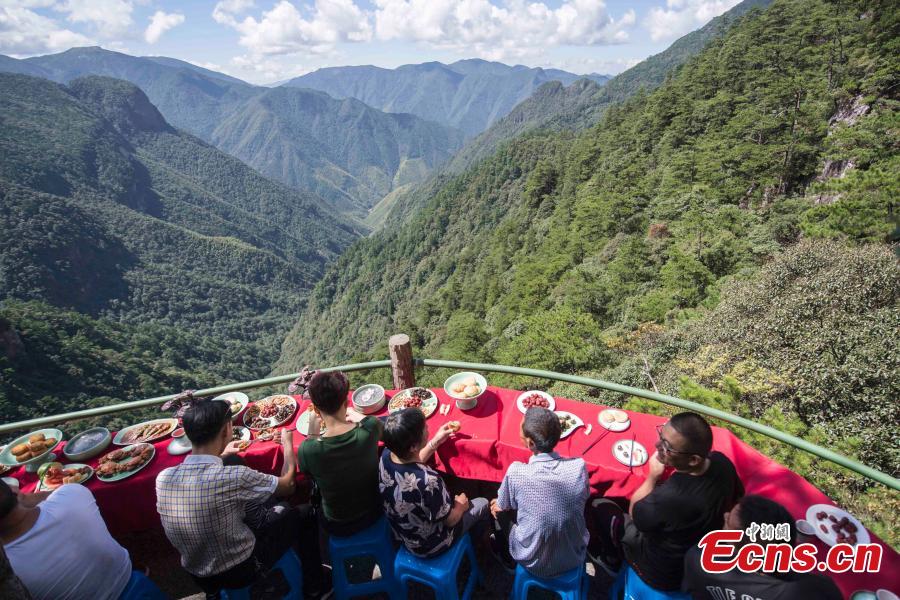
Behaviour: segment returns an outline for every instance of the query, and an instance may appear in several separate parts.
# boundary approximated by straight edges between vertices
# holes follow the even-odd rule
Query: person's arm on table
[[[293,447],[293,432],[286,429],[282,429],[282,445],[284,462],[281,475],[278,478],[277,486],[274,495],[278,497],[290,496],[294,492],[295,486],[295,475],[297,460]]]
[[[418,458],[418,462],[425,463],[432,457],[438,447],[447,440],[454,431],[449,423],[444,423],[438,430],[429,442],[421,450]]]
[[[633,494],[630,501],[629,514],[634,519],[634,509],[635,505],[649,495],[654,489],[658,481],[664,472],[666,466],[659,461],[656,452],[651,457],[648,463],[648,474],[647,478]]]

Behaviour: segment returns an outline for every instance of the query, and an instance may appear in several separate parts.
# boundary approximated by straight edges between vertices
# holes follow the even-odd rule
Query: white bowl
[[[880,589],[876,591],[876,596],[877,600],[900,600],[897,595],[890,591],[886,589]]]
[[[386,397],[384,388],[377,384],[366,384],[356,389],[352,396],[352,403],[355,408],[362,413],[368,415],[379,411],[384,405]],[[362,402],[360,398],[363,392],[374,389],[374,393],[368,401]]]
[[[462,410],[469,410],[473,408],[477,405],[478,398],[484,393],[487,387],[487,381],[482,375],[472,372],[461,372],[450,376],[444,383],[444,390],[447,395],[456,400],[456,406]],[[475,379],[480,391],[476,396],[459,396],[451,391],[452,386],[464,379],[471,378]]]

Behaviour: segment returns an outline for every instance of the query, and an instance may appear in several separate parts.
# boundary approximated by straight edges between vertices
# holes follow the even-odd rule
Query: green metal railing
[[[534,369],[500,365],[429,359],[414,359],[415,366],[461,369],[475,371],[497,372],[578,384],[653,400],[695,412],[736,425],[779,441],[843,467],[900,492],[900,480],[828,449],[776,429],[730,413],[691,401],[651,391],[592,378]],[[160,405],[173,398],[178,394],[163,396],[0,425],[0,434],[15,431]],[[292,382],[299,374],[292,374],[198,390],[195,396],[207,396]],[[342,371],[347,372],[390,367],[389,359],[324,368],[320,371]]]

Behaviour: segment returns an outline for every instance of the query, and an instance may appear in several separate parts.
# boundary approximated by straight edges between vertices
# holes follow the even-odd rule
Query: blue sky
[[[515,64],[559,68],[578,73],[617,73],[666,48],[671,42],[739,3],[735,0],[390,0],[0,0],[0,53],[21,57],[62,51],[74,46],[95,45],[136,55],[162,55],[182,59],[259,84],[290,78],[325,66],[372,64],[389,68],[433,60],[446,62],[475,57]]]

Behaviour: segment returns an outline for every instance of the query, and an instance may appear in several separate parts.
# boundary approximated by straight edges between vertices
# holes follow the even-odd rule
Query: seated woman
[[[349,382],[344,374],[339,372],[328,373],[317,372],[312,378],[307,389],[318,419],[310,419],[310,434],[298,449],[300,470],[314,480],[321,495],[321,510],[326,531],[332,535],[347,536],[357,533],[374,524],[383,515],[378,490],[378,445],[382,429],[380,420],[370,416],[359,419],[360,414],[352,410],[349,422],[347,409]],[[325,432],[318,435],[318,420],[320,419]]]
[[[457,422],[444,423],[430,440],[424,413],[417,408],[408,408],[390,415],[385,423],[382,438],[388,451],[382,453],[380,464],[380,490],[385,512],[393,529],[410,552],[423,557],[435,556],[451,547],[453,542],[478,523],[488,521],[489,511],[488,500],[476,497],[470,503],[465,494],[457,494],[453,503],[441,476],[433,469],[425,464],[435,452],[460,426]]]

